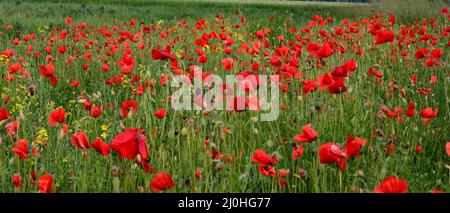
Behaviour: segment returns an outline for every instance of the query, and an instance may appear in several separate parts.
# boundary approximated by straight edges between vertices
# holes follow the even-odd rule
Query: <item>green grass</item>
[[[275,122],[252,121],[257,112],[230,113],[225,111],[212,112],[208,116],[194,111],[174,112],[166,100],[174,92],[158,83],[161,75],[172,73],[167,62],[151,60],[151,49],[168,43],[170,39],[161,39],[158,31],[143,38],[147,45],[145,50],[139,50],[136,43],[130,42],[136,62],[135,72],[144,79],[155,80],[154,95],[147,93],[140,97],[131,94],[133,86],[128,75],[124,84],[105,86],[104,80],[118,74],[120,69],[115,65],[124,51],[122,46],[111,62],[111,72],[98,73],[102,64],[95,59],[87,72],[82,70],[82,59],[69,66],[64,62],[69,55],[58,55],[56,47],[63,44],[74,45],[70,40],[57,41],[52,53],[60,82],[54,88],[38,74],[39,64],[45,64],[43,58],[26,57],[24,64],[33,77],[29,79],[16,78],[13,82],[0,81],[2,99],[9,96],[12,100],[6,106],[14,119],[20,117],[21,107],[23,115],[18,136],[32,142],[43,127],[48,133],[48,144],[40,150],[42,156],[20,160],[10,151],[15,143],[2,128],[0,150],[0,192],[15,191],[10,181],[13,174],[20,173],[24,182],[21,192],[37,191],[37,186],[29,183],[31,171],[36,171],[38,176],[48,172],[54,176],[54,187],[61,192],[139,192],[141,187],[150,193],[149,182],[153,176],[144,172],[130,160],[118,160],[117,154],[104,158],[92,150],[84,151],[73,146],[69,138],[74,132],[85,131],[91,141],[102,134],[101,125],[108,125],[107,143],[122,131],[121,126],[147,129],[150,163],[156,172],[165,171],[172,175],[176,185],[168,192],[369,192],[387,176],[395,175],[408,181],[410,192],[426,192],[432,189],[450,190],[450,160],[445,151],[445,142],[450,140],[449,54],[446,38],[440,38],[436,47],[444,50],[443,66],[427,69],[423,63],[415,60],[407,61],[398,56],[390,57],[395,44],[383,44],[370,51],[373,39],[362,27],[363,36],[357,40],[366,53],[359,58],[354,54],[334,55],[327,59],[324,71],[311,67],[306,62],[308,54],[304,45],[299,70],[306,73],[303,78],[312,79],[349,59],[357,58],[358,69],[351,79],[346,80],[347,94],[330,95],[325,91],[317,91],[306,96],[301,95],[302,84],[300,79],[292,81],[288,92],[281,95],[280,102],[287,106]],[[93,3],[87,0],[70,3],[54,0],[35,1],[0,1],[0,23],[14,26],[13,32],[1,28],[0,50],[16,48],[16,56],[26,56],[26,46],[16,47],[11,44],[18,31],[36,33],[37,39],[31,42],[36,50],[43,52],[48,43],[39,41],[40,36],[48,37],[47,33],[56,27],[65,28],[64,19],[70,16],[78,24],[85,22],[98,28],[104,25],[111,26],[114,19],[120,23],[134,18],[148,25],[164,20],[159,29],[167,30],[180,19],[186,19],[191,29],[199,18],[204,18],[213,25],[206,31],[220,30],[220,25],[212,21],[220,13],[228,25],[239,23],[241,16],[245,16],[249,24],[237,29],[227,29],[235,34],[235,42],[240,43],[237,35],[254,32],[265,27],[272,29],[269,38],[273,45],[266,49],[271,52],[283,43],[277,41],[277,35],[284,35],[286,40],[295,40],[296,36],[288,33],[284,24],[301,29],[313,15],[336,18],[335,25],[345,18],[364,18],[367,5],[284,3],[247,4],[200,1],[191,2],[134,0],[128,3],[113,0]],[[320,145],[327,142],[336,142],[343,146],[348,135],[369,139],[359,158],[348,160],[346,169],[342,174],[337,166],[320,164],[317,150]],[[383,119],[376,117],[381,105],[387,105],[390,109],[400,105],[405,111],[410,100],[416,102],[418,111],[428,106],[439,108],[439,115],[426,127],[420,117],[406,118],[400,126],[395,119]],[[289,169],[288,187],[280,187],[277,179],[264,176],[258,172],[258,166],[249,159],[258,147],[270,154],[276,154],[280,160],[273,167]],[[292,138],[309,122],[319,135],[318,140],[304,145],[305,151],[301,159],[295,161],[291,159]],[[54,108],[62,106],[70,114],[65,121],[71,126],[65,138],[59,138],[60,128],[49,127],[47,116]],[[105,110],[100,118],[91,118],[76,101],[85,95],[98,106],[113,102],[116,106]],[[130,97],[139,101],[139,112],[130,118],[121,120],[117,112],[123,100]],[[221,61],[226,55],[208,51],[209,61],[203,65],[203,70],[213,71],[222,76],[230,73],[221,70]],[[166,38],[186,37],[186,42],[174,44],[173,51],[189,48],[192,56],[194,36],[180,28]],[[203,144],[208,136],[210,144],[227,157],[235,157],[233,162],[211,160],[211,149]],[[378,64],[384,75],[381,88],[367,73],[370,67]],[[231,57],[245,61],[269,61],[261,54],[257,57],[233,53]],[[407,99],[402,98],[399,90],[392,91],[388,83],[395,80],[400,89],[404,88],[409,95]],[[164,108],[170,112],[164,120],[156,119],[153,114],[156,108]],[[428,97],[414,93],[419,86],[434,88]],[[384,151],[393,136],[398,138],[392,142],[396,145],[395,154],[389,155]],[[290,175],[299,173],[299,168],[307,171],[307,179],[296,179]],[[31,97],[25,88],[30,85],[37,85],[36,95]],[[409,51],[413,59],[414,50],[426,46],[421,43],[414,43]],[[418,75],[418,85],[412,85],[409,79],[412,74]],[[427,83],[432,75],[439,76],[435,86]],[[332,25],[313,29],[316,35],[318,29],[332,32]],[[73,89],[68,83],[79,79],[81,86]],[[202,178],[198,181],[194,176],[196,169],[202,169]],[[75,48],[86,52],[79,43],[67,52],[75,54]],[[424,151],[416,155],[415,150],[416,145],[424,146]],[[117,177],[112,174],[113,167],[120,168],[120,173]],[[6,74],[7,66],[3,63],[0,67],[1,74]],[[372,139],[373,132],[380,130],[384,134]],[[350,48],[355,42],[343,40],[343,44]],[[181,64],[187,66],[197,63],[181,60]],[[104,41],[102,37],[96,35],[88,39]],[[438,19],[439,27],[448,26],[443,20]],[[315,106],[323,106],[323,113],[318,113]],[[211,45],[221,46],[221,41],[213,41]],[[244,36],[243,41],[249,43],[251,39]],[[276,18],[273,23],[269,21],[270,16]],[[401,28],[397,25],[393,28],[397,31]],[[94,58],[98,55],[91,49]],[[240,15],[233,14],[239,9]],[[287,24],[286,18],[293,20]],[[216,169],[223,165],[222,171]]]
[[[79,0],[72,3],[56,0],[18,0],[16,1],[3,1],[0,10],[2,14],[1,21],[13,24],[19,28],[27,28],[36,29],[37,26],[45,25],[54,26],[62,26],[60,20],[70,16],[80,21],[88,21],[92,24],[100,24],[108,22],[113,19],[120,20],[127,20],[131,18],[135,18],[145,22],[154,23],[161,19],[168,20],[174,20],[177,18],[190,19],[211,18],[218,14],[227,15],[229,16],[238,10],[244,15],[251,19],[258,19],[271,16],[276,17],[290,17],[296,20],[301,21],[311,18],[312,15],[320,14],[324,16],[331,15],[336,18],[351,17],[359,9],[351,10],[351,8],[357,8],[364,7],[357,4],[352,4],[348,6],[345,4],[339,4],[295,3],[291,4],[279,3],[268,3],[264,4],[248,3],[244,4],[235,2],[228,3],[224,2],[196,1],[162,1],[136,0],[128,1],[106,0],[99,1]],[[28,11],[33,11],[32,15]],[[180,11],[178,8],[184,8]]]

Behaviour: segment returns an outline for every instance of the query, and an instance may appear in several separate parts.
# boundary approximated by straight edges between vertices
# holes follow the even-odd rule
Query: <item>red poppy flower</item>
[[[8,112],[5,108],[0,107],[0,121],[2,121],[10,118],[10,116]]]
[[[315,91],[317,88],[316,82],[313,80],[304,79],[303,81],[302,79],[302,84],[304,85],[302,91],[303,91],[303,95],[306,95],[307,93]]]
[[[321,90],[329,88],[333,82],[332,78],[330,77],[329,73],[325,73],[325,74],[317,76],[316,82],[319,86],[319,90]]]
[[[68,127],[70,127],[66,124],[63,124],[63,125],[60,131],[60,136],[62,137],[66,136]]]
[[[360,153],[360,149],[366,144],[367,140],[368,139],[361,139],[357,137],[353,138],[354,137],[348,137],[347,142],[344,148],[344,152],[345,154],[347,159],[351,158],[352,156],[359,157]]]
[[[55,127],[56,123],[64,123],[65,119],[65,110],[63,108],[59,108],[50,113],[49,117],[48,115],[48,120],[50,124],[50,126]]]
[[[9,49],[7,50],[5,50],[1,53],[4,55],[8,58],[12,58],[11,57],[15,52],[15,50]]]
[[[102,68],[101,69],[102,72],[106,72],[110,70],[109,66],[107,64],[103,64]]]
[[[267,165],[271,165],[277,162],[276,156],[269,157],[263,150],[259,149],[257,149],[253,154],[252,158],[252,162]]]
[[[430,77],[430,80],[431,84],[435,84],[438,79],[437,77],[433,75],[433,76]]]
[[[81,84],[80,83],[79,81],[75,81],[70,83],[71,87],[77,87]]]
[[[28,156],[28,144],[27,140],[23,139],[20,139],[12,149],[13,152],[21,159],[26,159]]]
[[[52,175],[48,174],[44,174],[39,178],[38,185],[41,194],[42,193],[48,193],[52,192],[52,189],[53,179]]]
[[[232,70],[235,64],[234,60],[231,58],[226,58],[222,60],[222,62],[224,69],[225,70],[227,71]]]
[[[443,50],[439,48],[437,49],[435,49],[431,51],[430,56],[430,57],[434,59],[435,58],[441,58],[443,55]]]
[[[299,145],[293,150],[291,155],[293,160],[295,160],[301,158],[303,154],[304,150],[303,146],[301,145]]]
[[[119,114],[121,118],[126,118],[131,110],[135,113],[137,113],[138,103],[135,101],[130,99],[126,99],[122,104],[122,106],[120,110]]]
[[[308,124],[304,127],[302,127],[302,134],[298,134],[292,139],[300,143],[305,142],[312,142],[316,140],[317,138],[317,134],[315,130],[313,128],[312,130],[311,124]]]
[[[50,78],[51,83],[53,86],[57,84],[57,79],[54,75],[55,71],[55,68],[52,63],[50,63],[46,65],[40,65],[40,73],[42,77],[46,78]]]
[[[167,114],[163,108],[159,108],[161,109],[157,109],[154,114],[155,114],[155,116],[159,119],[163,119],[166,115]]]
[[[386,114],[387,118],[397,118],[401,116],[403,112],[403,109],[400,107],[394,107],[396,108],[386,111]]]
[[[333,48],[334,48],[334,44],[332,42],[326,41],[316,52],[317,57],[322,58],[326,58],[332,55],[334,51]]]
[[[22,179],[19,173],[17,173],[13,175],[11,181],[12,185],[16,188],[21,188],[22,184]]]
[[[263,164],[259,164],[258,171],[259,169],[260,174],[264,175],[265,176],[275,177],[276,175],[276,171],[272,166]]]
[[[411,117],[415,115],[415,104],[414,102],[410,102],[407,110],[405,114],[407,115],[405,116]]]
[[[356,60],[352,59],[354,60],[351,60],[344,62],[343,66],[345,67],[348,72],[354,72],[357,68]]]
[[[80,131],[71,136],[71,142],[75,147],[85,149],[85,150],[89,148],[90,147],[88,139],[85,133],[81,131]]]
[[[423,151],[423,146],[416,146],[415,151],[417,153],[419,153]]]
[[[376,44],[380,44],[388,42],[393,42],[395,36],[393,31],[388,29],[389,30],[382,30],[378,31],[375,37]]]
[[[174,181],[173,181],[171,176],[166,172],[162,172],[157,174],[156,174],[150,182],[151,186],[151,188],[154,192],[158,192],[163,190],[167,190],[171,188],[175,185]]]
[[[90,111],[90,115],[95,118],[100,117],[102,113],[102,111],[101,107],[97,106],[93,106],[95,107],[92,107]]]
[[[336,163],[339,167],[340,165],[341,173],[345,168],[346,161],[344,156],[339,145],[335,143],[324,143],[326,144],[322,144],[319,148],[319,153],[320,163],[323,164],[331,164]]]
[[[197,179],[201,179],[201,170],[199,169],[197,169],[195,173],[196,180]]]
[[[71,17],[67,17],[66,20],[65,24],[68,25],[73,24],[73,21]]]
[[[135,64],[135,60],[134,59],[130,54],[126,53],[124,53],[121,60],[117,62],[117,65],[122,68],[120,72],[125,75],[128,74],[130,74],[133,70]]]
[[[20,124],[18,120],[14,121],[13,121],[9,123],[4,126],[5,131],[7,132],[10,138],[15,139],[15,136],[20,126]]]
[[[446,145],[446,151],[448,156],[450,156],[450,142],[447,142]]]
[[[331,73],[332,76],[335,77],[346,77],[348,76],[347,69],[345,66],[336,66]]]
[[[95,150],[100,154],[104,156],[109,156],[110,154],[110,145],[106,143],[100,138],[96,138],[91,144],[91,147]]]
[[[329,94],[339,94],[343,92],[347,91],[347,88],[345,84],[344,83],[344,78],[340,78],[336,80],[329,86]]]
[[[86,99],[85,100],[84,99],[82,103],[84,107],[84,110],[89,111],[93,105],[93,103]]]
[[[429,49],[428,51],[428,48],[424,48],[416,50],[416,51],[414,55],[417,60],[420,60],[427,57]]]
[[[208,57],[205,55],[201,55],[200,57],[199,55],[198,62],[199,63],[206,63],[208,61]]]
[[[284,187],[288,186],[288,183],[282,178],[279,179],[280,187]]]
[[[175,55],[171,54],[171,50],[170,45],[167,45],[165,49],[166,50],[153,49],[152,52],[152,58],[155,60],[164,60],[168,59],[172,60],[176,60],[176,59]]]
[[[131,129],[127,128],[124,132],[117,135],[112,141],[110,145],[112,150],[119,153],[121,157],[124,157],[130,159],[135,159],[138,154],[140,154],[143,161],[146,161],[148,157],[148,153],[146,141],[146,137],[144,135],[140,135],[138,129]]]
[[[280,169],[279,172],[279,176],[282,177],[286,177],[290,172],[290,170],[288,169]]]
[[[381,183],[375,187],[373,192],[376,193],[404,193],[408,192],[408,185],[406,180],[404,179],[398,179],[398,178],[394,176],[390,176],[382,181],[382,183]]]
[[[420,115],[424,118],[432,118],[436,117],[436,116],[438,112],[438,108],[435,108],[434,110],[430,107],[428,107],[422,110],[421,111]]]
[[[17,72],[23,72],[23,70],[20,64],[9,64],[8,67],[9,65],[8,72],[11,74],[13,74]]]

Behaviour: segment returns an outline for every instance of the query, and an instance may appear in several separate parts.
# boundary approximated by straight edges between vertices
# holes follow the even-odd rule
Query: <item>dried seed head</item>
[[[36,86],[33,84],[31,85],[27,88],[30,95],[30,96],[34,96],[34,95],[36,91]]]
[[[308,174],[306,170],[302,168],[300,168],[298,172],[300,176],[303,180],[307,180],[308,178]]]
[[[185,184],[188,188],[191,184],[191,180],[190,179],[186,179],[185,182]]]
[[[120,175],[121,171],[119,167],[114,165],[113,164],[111,171],[112,175],[115,177],[121,176]]]
[[[139,185],[138,190],[140,193],[144,193],[145,191],[145,187],[141,186],[140,187]]]
[[[362,170],[358,170],[357,173],[358,176],[363,177],[365,175],[363,171]]]
[[[194,118],[192,117],[190,117],[185,120],[185,121],[187,125],[191,125],[194,124]]]

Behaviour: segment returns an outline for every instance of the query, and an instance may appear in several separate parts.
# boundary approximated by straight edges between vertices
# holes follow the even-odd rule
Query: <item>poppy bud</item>
[[[253,130],[253,134],[256,135],[260,134],[259,133],[258,129],[254,128]]]
[[[183,136],[187,136],[189,133],[189,132],[187,128],[183,128],[181,132]]]
[[[21,188],[22,184],[22,179],[19,173],[16,173],[16,174],[12,176],[12,180],[11,181],[15,188]]]
[[[126,115],[127,119],[131,119],[133,115],[133,111],[129,111],[131,112],[128,112],[127,117]]]
[[[58,136],[58,141],[61,141],[64,137],[65,135],[63,130],[61,130]]]
[[[143,162],[142,161],[142,157],[139,153],[136,157],[136,161],[139,163]]]
[[[120,179],[118,177],[114,177],[113,182],[113,191],[117,193],[120,193]]]
[[[363,177],[365,175],[363,171],[362,170],[358,170],[357,173],[357,174],[359,177]]]
[[[19,112],[19,116],[20,120],[24,121],[26,118],[26,117],[23,112],[22,110]]]
[[[11,158],[10,159],[8,162],[8,165],[12,165],[14,162],[14,157],[13,157]]]

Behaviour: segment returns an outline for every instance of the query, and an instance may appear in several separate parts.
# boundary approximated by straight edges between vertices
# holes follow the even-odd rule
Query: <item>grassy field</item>
[[[385,5],[287,2],[283,1],[266,1],[259,3],[252,1],[147,1],[143,0],[121,1],[113,0],[97,1],[79,0],[72,3],[55,0],[0,1],[0,69],[1,75],[0,192],[295,192],[371,192],[388,177],[395,176],[407,182],[409,192],[450,191],[450,147],[446,146],[450,136],[449,18],[440,9],[445,4],[435,5],[425,14],[401,16],[398,7],[394,13],[397,18],[394,22]],[[255,74],[280,74],[280,101],[283,110],[275,121],[266,122],[258,120],[260,112],[215,111],[208,113],[196,111],[173,111],[170,98],[174,91],[170,86],[170,79],[180,73],[189,73],[192,65],[202,66],[203,71],[223,76],[245,71]],[[299,138],[309,123],[318,135],[309,142],[299,142]],[[157,60],[154,54],[164,48],[170,45],[174,60]],[[224,70],[224,61],[227,57],[235,63],[230,70]],[[325,74],[330,75],[330,82],[343,84],[328,85],[319,79]],[[410,116],[408,107],[413,101],[415,114]],[[102,141],[98,152],[92,143]],[[124,63],[131,68],[131,73],[124,71]],[[383,15],[378,15],[370,9],[381,10]],[[136,101],[136,108],[128,100]],[[326,143],[335,143],[332,149]],[[54,127],[49,120],[56,120]],[[74,23],[67,22],[69,16]]]
[[[277,16],[290,17],[303,20],[309,19],[314,14],[322,13],[324,16],[333,13],[333,17],[351,17],[356,12],[350,8],[359,8],[358,5],[336,4],[324,3],[307,3],[295,2],[288,5],[285,3],[261,3],[263,4],[250,3],[198,1],[159,1],[137,0],[128,1],[106,0],[99,1],[79,0],[75,3],[63,2],[57,0],[43,1],[33,1],[27,0],[23,1],[1,1],[2,21],[14,24],[18,28],[34,28],[41,25],[58,26],[65,24],[59,21],[65,19],[68,15],[80,21],[89,21],[93,24],[108,23],[113,19],[122,20],[127,20],[131,18],[135,18],[145,22],[154,23],[162,19],[167,20],[174,20],[178,18],[198,19],[201,18],[213,18],[216,14],[231,15],[238,10],[251,19],[259,19],[270,16]],[[183,11],[178,9],[183,7]],[[32,15],[28,11],[33,11]]]

